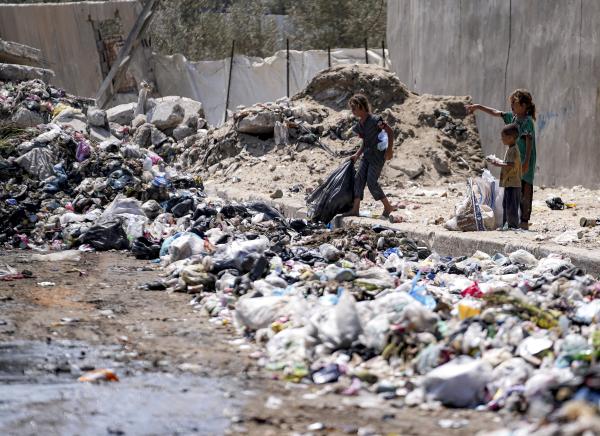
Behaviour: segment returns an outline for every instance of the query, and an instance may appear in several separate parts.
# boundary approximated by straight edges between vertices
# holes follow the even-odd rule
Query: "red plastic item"
[[[461,296],[463,297],[470,296],[476,298],[482,298],[484,294],[483,293],[479,287],[477,282],[474,282],[472,285],[466,288],[461,292]]]

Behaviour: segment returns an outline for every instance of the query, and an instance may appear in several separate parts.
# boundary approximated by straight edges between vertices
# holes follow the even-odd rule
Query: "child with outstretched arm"
[[[534,121],[536,117],[536,108],[529,91],[522,89],[517,89],[510,95],[509,100],[511,107],[511,112],[504,112],[478,104],[468,105],[466,107],[470,114],[478,110],[493,116],[501,117],[506,124],[516,124],[519,131],[519,135],[517,140],[517,144],[521,158],[522,169],[521,182],[521,195],[520,208],[521,212],[520,225],[522,229],[528,230],[532,208],[533,188],[536,160],[536,145]]]

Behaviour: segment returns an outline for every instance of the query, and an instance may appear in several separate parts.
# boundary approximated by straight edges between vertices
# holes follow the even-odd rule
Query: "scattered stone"
[[[136,115],[131,124],[132,126],[132,128],[136,129],[143,125],[147,123],[147,118],[145,114],[138,114],[140,115]]]
[[[193,128],[186,125],[180,125],[174,129],[173,132],[173,138],[174,138],[179,141],[190,136],[194,134],[196,130]]]
[[[244,133],[253,135],[266,134],[273,134],[276,121],[280,121],[280,115],[268,110],[262,110],[264,111],[253,113],[247,113],[249,114],[242,113],[236,121],[234,126],[239,133]]]
[[[456,150],[457,146],[454,142],[446,138],[443,138],[441,141],[441,145],[447,149],[451,151],[452,151]]]
[[[105,128],[99,127],[90,126],[89,130],[90,140],[100,143],[106,141],[110,141],[119,140],[113,136],[111,132]]]
[[[95,107],[91,108],[88,108],[87,115],[87,119],[88,123],[92,126],[98,127],[102,127],[106,126],[108,121],[107,119],[107,115],[105,111]]]
[[[432,160],[434,168],[435,168],[440,175],[450,175],[451,171],[448,159],[444,156],[443,156],[439,153],[435,153],[432,159]]]
[[[185,112],[182,106],[177,103],[169,102],[160,102],[152,109],[151,109],[147,115],[148,122],[154,125],[159,130],[163,131],[174,128],[181,124],[184,118]]]
[[[54,76],[54,72],[52,70],[29,66],[3,63],[0,63],[0,80],[7,81],[22,81],[38,79],[44,82],[50,82]]]
[[[270,196],[270,198],[274,199],[278,199],[283,197],[283,193],[281,189],[277,189],[277,190],[273,192]]]
[[[109,122],[113,122],[122,125],[130,125],[134,118],[134,113],[136,109],[137,103],[129,103],[116,106],[107,110],[106,109],[107,118]]]

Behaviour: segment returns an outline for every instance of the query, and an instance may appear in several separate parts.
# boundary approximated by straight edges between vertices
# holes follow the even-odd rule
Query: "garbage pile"
[[[300,219],[286,219],[278,210],[262,202],[239,204],[207,198],[200,178],[183,172],[183,166],[194,168],[194,161],[213,166],[240,145],[239,138],[261,138],[254,126],[265,122],[263,110],[247,110],[233,118],[237,130],[205,130],[199,103],[172,97],[117,107],[105,112],[83,105],[39,81],[0,84],[3,122],[0,128],[0,242],[20,247],[75,248],[82,250],[129,249],[137,258],[161,261],[165,279],[143,285],[149,291],[175,291],[193,294],[192,304],[217,323],[232,324],[258,347],[254,357],[283,380],[327,386],[321,390],[364,399],[369,404],[390,400],[406,406],[436,407],[440,405],[514,411],[557,421],[566,420],[595,429],[599,394],[597,359],[600,355],[600,334],[596,327],[600,317],[600,283],[557,254],[539,260],[524,250],[490,256],[479,251],[468,257],[442,257],[400,232],[380,225],[369,229],[356,227],[334,230]],[[24,106],[44,121],[28,127],[15,125],[14,116]],[[36,260],[77,259],[76,250],[39,255]],[[285,142],[287,124],[275,119],[272,132]],[[583,401],[585,414],[568,413]],[[16,279],[15,271],[6,271],[7,279]],[[308,112],[318,118],[323,112]]]
[[[396,231],[383,226],[331,230],[310,225],[301,220],[288,220],[261,202],[250,205],[199,205],[194,214],[192,228],[162,245],[165,280],[146,284],[148,290],[166,289],[194,294],[192,304],[220,324],[232,323],[249,339],[256,342],[259,351],[253,354],[267,368],[286,381],[332,385],[321,392],[397,401],[408,406],[476,407],[529,413],[534,417],[545,416],[570,401],[582,400],[597,404],[600,388],[595,382],[596,360],[600,354],[600,333],[595,326],[600,317],[599,282],[572,265],[569,259],[554,254],[540,260],[522,249],[506,255],[477,252],[468,257],[442,257]]]
[[[177,146],[184,147],[186,137],[202,134],[204,125],[201,103],[177,97],[166,97],[120,106],[104,111],[87,105],[86,101],[66,95],[63,91],[38,80],[20,82],[0,82],[0,242],[20,247],[45,247],[49,244],[54,250],[85,245],[96,249],[129,248],[136,238],[143,236],[141,225],[159,220],[174,221],[184,215],[204,193],[201,177],[187,174],[171,165],[179,153]]]

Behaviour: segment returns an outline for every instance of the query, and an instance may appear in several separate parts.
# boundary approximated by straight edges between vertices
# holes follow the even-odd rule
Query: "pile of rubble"
[[[330,171],[359,147],[360,139],[352,135],[351,129],[356,122],[346,104],[352,94],[363,90],[370,99],[375,113],[381,114],[395,132],[394,158],[385,168],[382,177],[384,187],[396,187],[408,184],[437,184],[449,181],[463,181],[466,177],[477,174],[485,165],[474,117],[468,116],[464,105],[470,102],[468,97],[446,97],[414,94],[389,71],[373,65],[342,65],[333,67],[318,74],[303,91],[290,99],[284,98],[274,102],[239,108],[226,124],[191,142],[180,158],[181,165],[217,183],[235,183],[237,188],[255,192],[272,193],[274,185],[281,189],[285,196],[301,196],[310,192]]]

